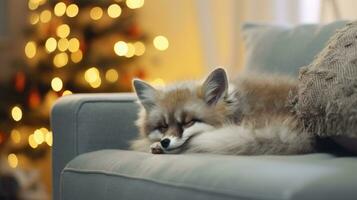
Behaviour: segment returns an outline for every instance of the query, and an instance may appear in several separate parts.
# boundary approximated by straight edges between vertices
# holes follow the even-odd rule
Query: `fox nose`
[[[160,142],[163,148],[167,148],[168,147],[170,143],[170,139],[167,138],[160,141]]]

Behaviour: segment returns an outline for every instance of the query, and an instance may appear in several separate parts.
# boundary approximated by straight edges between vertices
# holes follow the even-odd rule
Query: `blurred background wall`
[[[138,12],[140,24],[152,34],[165,33],[170,43],[170,48],[165,52],[148,53],[145,60],[152,72],[150,79],[161,78],[166,81],[170,81],[195,78],[200,77],[209,70],[217,66],[224,66],[233,72],[239,71],[243,65],[244,45],[239,30],[240,25],[246,21],[253,21],[284,24],[313,23],[326,23],[338,19],[357,19],[357,14],[356,10],[357,2],[353,0],[335,0],[340,16],[336,16],[332,1],[328,0],[267,0],[263,1],[257,0],[184,0],[176,1],[157,0],[145,2],[145,6]],[[2,63],[0,77],[0,81],[9,78],[8,74],[12,71],[9,66],[9,58],[23,54],[21,50],[23,43],[23,27],[26,21],[26,14],[20,16],[19,13],[26,13],[26,1],[11,1],[1,0],[1,17],[7,14],[7,21],[1,20],[0,48],[0,59]]]
[[[242,23],[249,21],[291,25],[303,23],[326,23],[340,19],[348,19],[352,20],[357,18],[357,12],[354,11],[357,6],[357,2],[353,0],[339,0],[335,1],[325,0],[267,0],[263,1],[257,0],[197,0],[193,1],[189,0],[175,1],[155,0],[157,1],[147,1],[145,5],[139,14],[141,23],[150,31],[154,33],[157,32],[165,33],[170,42],[170,47],[165,54],[155,54],[153,61],[160,56],[159,62],[151,66],[157,69],[153,71],[153,77],[163,77],[164,80],[169,81],[200,77],[204,73],[217,66],[224,66],[232,73],[236,73],[243,68],[244,60],[244,44],[239,30]]]

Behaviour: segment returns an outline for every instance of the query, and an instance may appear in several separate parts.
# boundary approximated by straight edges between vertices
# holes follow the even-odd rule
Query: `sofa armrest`
[[[78,94],[65,96],[59,99],[55,104],[52,110],[51,117],[51,124],[53,132],[53,147],[52,151],[53,177],[53,200],[59,200],[59,187],[60,175],[62,170],[68,162],[78,155],[88,152],[103,149],[128,149],[128,141],[136,136],[138,131],[135,126],[134,122],[137,117],[137,113],[138,107],[135,102],[136,98],[134,94],[123,93],[121,94]]]

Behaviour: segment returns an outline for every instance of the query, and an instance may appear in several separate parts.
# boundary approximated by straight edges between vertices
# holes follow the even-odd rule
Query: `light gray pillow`
[[[297,76],[300,67],[307,65],[313,61],[315,55],[317,55],[325,46],[329,38],[335,33],[336,29],[344,27],[347,21],[338,21],[324,25],[318,25],[314,24],[295,26],[296,27],[281,26],[247,23],[242,26],[242,31],[246,48],[246,59],[245,70],[258,72],[279,73]]]

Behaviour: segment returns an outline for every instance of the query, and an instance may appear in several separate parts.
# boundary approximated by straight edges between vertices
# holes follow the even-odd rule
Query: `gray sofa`
[[[169,200],[180,199],[200,199],[204,200],[225,199],[345,199],[357,199],[357,158],[351,157],[338,157],[331,154],[314,154],[291,156],[228,156],[203,154],[181,155],[154,155],[147,153],[128,151],[128,141],[136,135],[137,131],[134,125],[137,108],[133,94],[100,94],[92,95],[80,94],[63,97],[55,105],[52,112],[52,123],[54,134],[53,159],[53,194],[55,200],[84,200],[99,199],[103,200],[120,199],[126,200],[161,199]]]
[[[190,199],[194,200],[243,199],[255,200],[272,199],[276,200],[309,199],[313,200],[344,199],[357,199],[357,158],[324,153],[290,156],[230,156],[201,154],[179,155],[154,155],[147,153],[128,151],[128,141],[136,136],[137,130],[134,124],[138,107],[135,103],[135,96],[131,94],[78,94],[63,97],[55,105],[52,111],[51,123],[54,135],[53,156],[53,200],[61,200],[159,200],[175,200]],[[287,67],[290,62],[291,73],[296,72],[298,67],[310,62],[313,56],[321,49],[331,33],[335,28],[330,25],[325,28],[315,28],[307,25],[307,29],[300,28],[292,35],[287,29],[277,30],[264,26],[257,29],[250,25],[245,32],[253,35],[260,34],[259,38],[264,42],[275,43],[273,39],[267,40],[258,32],[261,28],[265,34],[271,36],[270,32],[278,31],[277,38],[287,39],[282,44],[281,40],[278,45],[288,45],[275,48],[279,51],[278,55],[287,54],[284,60],[274,59],[274,51],[271,56],[266,54],[261,58],[252,55],[258,50],[248,49],[248,58],[253,57],[248,63],[255,66],[270,62],[272,67],[277,63]],[[302,42],[300,33],[306,33],[311,41],[319,41],[319,44],[310,45],[310,42]],[[263,54],[265,49],[272,52],[275,47],[268,47],[266,43],[262,49],[258,44],[259,55]],[[298,35],[299,40],[295,41],[287,38]],[[247,35],[248,43],[253,47],[252,41],[260,43],[255,39],[250,41]],[[283,48],[295,47],[294,53]],[[298,44],[302,44],[301,49],[297,50]],[[302,49],[308,47],[312,52]],[[303,54],[309,55],[305,60]],[[291,41],[297,44],[286,44]],[[294,58],[288,59],[289,54]],[[287,35],[282,38],[282,33]],[[318,33],[324,34],[323,38]],[[318,36],[318,40],[313,39]]]

